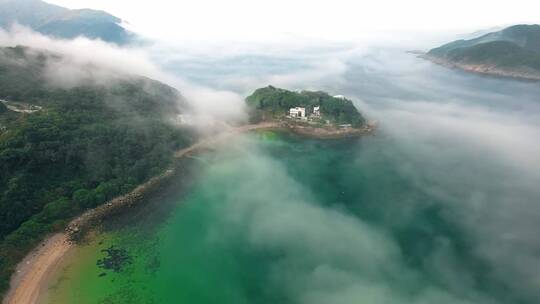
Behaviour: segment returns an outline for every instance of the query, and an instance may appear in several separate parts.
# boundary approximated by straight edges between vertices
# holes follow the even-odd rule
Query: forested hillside
[[[124,28],[121,19],[103,11],[88,9],[78,9],[72,10],[45,2],[40,0],[0,0],[0,27],[7,29],[15,23],[23,25],[43,34],[58,38],[64,38],[71,39],[79,36],[83,36],[88,38],[97,39],[122,45],[133,42],[135,35]]]
[[[169,121],[182,112],[182,98],[176,90],[163,84],[142,77],[128,76],[124,79],[118,79],[107,85],[92,83],[64,89],[50,86],[44,74],[48,61],[59,57],[21,47],[0,49],[0,98],[24,107],[39,106],[39,111],[12,111],[0,104],[0,291],[7,287],[9,278],[16,264],[46,233],[61,230],[70,218],[86,209],[94,207],[118,195],[132,190],[135,186],[160,173],[171,163],[174,151],[189,144],[195,137],[190,130],[175,126]]]
[[[466,40],[457,40],[431,50],[427,53],[428,58],[434,58],[437,60],[442,60],[442,63],[454,64],[467,70],[473,70],[491,74],[499,74],[503,76],[515,75],[519,77],[536,79],[540,78],[540,25],[515,25],[507,28],[501,31],[490,33],[474,39]]]

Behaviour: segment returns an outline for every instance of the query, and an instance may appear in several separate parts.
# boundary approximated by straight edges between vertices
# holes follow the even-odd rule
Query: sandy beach
[[[47,283],[49,276],[53,274],[63,257],[73,246],[66,233],[59,233],[48,238],[29,254],[18,266],[15,274],[12,279],[11,283],[12,287],[4,299],[3,304],[28,304],[37,303],[41,290]]]

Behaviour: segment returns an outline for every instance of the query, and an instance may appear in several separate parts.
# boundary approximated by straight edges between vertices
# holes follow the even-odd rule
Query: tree
[[[90,191],[86,189],[80,189],[76,191],[75,191],[73,195],[73,201],[79,206],[83,209],[89,208],[93,206],[94,204],[92,195],[91,191]]]

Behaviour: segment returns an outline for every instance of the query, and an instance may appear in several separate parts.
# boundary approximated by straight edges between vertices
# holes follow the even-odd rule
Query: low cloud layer
[[[537,98],[540,92],[537,84],[475,75],[433,65],[401,50],[355,50],[340,60],[335,74],[315,79],[297,77],[310,69],[311,58],[333,59],[346,50],[294,58],[269,55],[259,61],[261,65],[272,60],[288,62],[293,71],[265,71],[267,79],[285,79],[283,86],[295,88],[319,88],[351,97],[368,117],[379,122],[380,128],[374,138],[363,138],[356,158],[350,160],[357,173],[366,170],[372,174],[374,191],[397,191],[398,197],[380,194],[378,204],[361,199],[355,204],[377,210],[382,218],[376,225],[351,212],[319,206],[329,202],[314,202],[312,194],[302,184],[302,179],[289,174],[280,161],[248,144],[240,166],[245,167],[246,178],[237,189],[232,187],[217,217],[225,222],[215,224],[216,233],[242,233],[248,245],[262,252],[276,252],[280,259],[271,263],[272,275],[268,278],[271,288],[282,290],[296,303],[352,303],[362,300],[371,303],[503,303],[519,301],[530,303],[539,297],[540,246],[535,235],[540,221],[539,191],[540,119]],[[419,214],[433,212],[428,221],[445,223],[443,228],[424,223],[425,239],[418,240],[419,245],[430,244],[418,265],[410,266],[408,256],[392,231],[417,227]],[[231,87],[242,87],[243,81],[230,76]],[[385,164],[383,174],[370,168],[375,164]],[[253,74],[261,66],[251,66]],[[403,189],[398,188],[405,182],[410,185]]]
[[[365,83],[355,86],[351,84],[346,89],[352,95],[359,97],[359,105],[381,122],[381,134],[389,138],[402,153],[401,172],[415,181],[421,189],[445,202],[444,208],[449,210],[445,217],[465,233],[471,240],[470,246],[480,260],[488,263],[490,276],[496,277],[511,290],[507,294],[517,294],[527,299],[538,298],[540,259],[536,256],[540,246],[534,234],[538,227],[540,207],[538,203],[540,192],[536,186],[540,181],[540,146],[536,140],[540,135],[540,120],[537,97],[540,92],[537,83],[531,83],[473,75],[432,65],[410,56],[394,54],[396,60],[384,53],[378,58],[385,64],[372,74],[356,71],[347,75],[350,83],[360,83],[361,79],[367,79]],[[368,60],[357,64],[369,66],[373,61]]]
[[[88,76],[88,67],[98,67],[107,74],[92,74],[93,78],[106,79],[112,75],[137,74],[163,81],[179,89],[195,110],[191,121],[199,126],[243,118],[243,97],[258,87],[270,84],[291,89],[320,89],[352,98],[368,118],[379,121],[380,129],[374,137],[364,138],[351,162],[361,169],[380,162],[393,176],[411,184],[399,197],[385,202],[383,211],[371,206],[382,214],[379,222],[375,224],[347,209],[322,207],[326,202],[316,202],[313,194],[274,157],[250,142],[234,142],[244,157],[233,164],[245,171],[244,178],[231,190],[216,214],[212,237],[218,241],[239,233],[253,250],[275,253],[282,258],[272,262],[268,286],[281,290],[296,303],[353,303],[363,301],[372,303],[504,303],[505,299],[494,297],[479,286],[479,281],[489,281],[491,290],[504,290],[508,299],[529,302],[540,297],[540,244],[535,233],[540,223],[539,189],[540,177],[540,113],[538,84],[477,76],[435,66],[399,49],[379,49],[359,44],[318,45],[314,43],[263,49],[213,49],[182,53],[161,50],[156,45],[141,49],[123,49],[101,42],[80,38],[73,41],[52,40],[18,26],[8,32],[0,31],[0,46],[25,45],[65,55],[63,60],[49,66],[50,80],[57,85],[74,85],[71,81]],[[433,210],[459,237],[453,238],[442,232],[426,231],[434,245],[416,268],[411,266],[405,252],[392,231],[417,225],[415,216],[426,209]],[[379,173],[373,169],[371,178],[379,182],[380,191],[400,186],[377,178]],[[371,203],[359,199],[358,204]]]
[[[269,257],[264,263],[268,271],[256,281],[263,286],[268,297],[283,298],[288,303],[441,303],[497,303],[494,299],[468,285],[471,270],[463,269],[455,255],[452,241],[441,237],[435,249],[425,261],[429,271],[410,266],[408,259],[392,232],[392,227],[383,222],[374,223],[366,221],[345,209],[335,208],[320,200],[304,182],[291,176],[284,163],[255,142],[248,140],[236,140],[226,146],[210,168],[205,168],[203,187],[195,190],[209,218],[205,219],[207,234],[201,242],[210,251],[239,245],[242,252]],[[391,207],[391,202],[385,202],[385,207]],[[241,269],[249,274],[251,269]],[[325,153],[320,151],[310,151],[314,153]],[[223,254],[228,258],[226,249]],[[247,298],[241,301],[251,301]]]
[[[234,122],[244,120],[243,103],[243,98],[236,93],[225,90],[216,90],[186,80],[182,77],[165,71],[151,60],[150,50],[141,47],[123,48],[97,40],[92,40],[82,37],[71,40],[60,40],[44,36],[29,29],[15,24],[9,31],[0,29],[0,47],[26,46],[38,51],[46,51],[50,53],[45,70],[45,77],[50,85],[63,88],[67,88],[90,83],[101,85],[107,85],[112,83],[116,80],[134,76],[143,76],[163,82],[178,89],[187,100],[194,112],[188,114],[191,122],[201,127],[220,122]]]

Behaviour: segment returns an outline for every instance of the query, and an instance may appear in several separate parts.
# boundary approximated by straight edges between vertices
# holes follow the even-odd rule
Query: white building
[[[313,108],[313,115],[319,117],[320,117],[320,106],[317,106]]]
[[[343,95],[336,95],[332,97],[339,99],[344,100],[347,98]]]
[[[290,117],[293,118],[304,118],[306,117],[306,113],[305,108],[301,107],[290,108]]]

